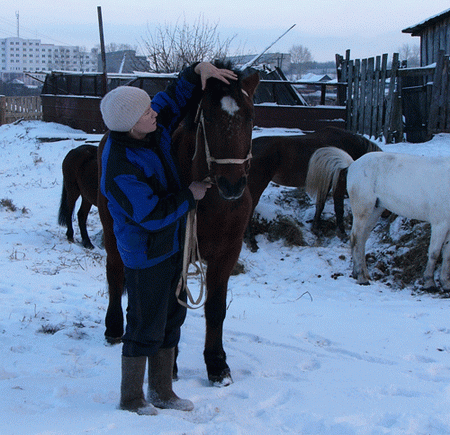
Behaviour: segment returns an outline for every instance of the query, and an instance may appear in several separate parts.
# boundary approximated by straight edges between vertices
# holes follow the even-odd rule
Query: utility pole
[[[19,38],[19,11],[16,11],[15,13],[17,20],[17,38]]]
[[[103,97],[107,92],[107,81],[106,62],[105,45],[104,43],[103,24],[101,6],[97,7],[99,26],[100,40],[100,44],[102,64],[103,71],[102,78],[102,91]]]

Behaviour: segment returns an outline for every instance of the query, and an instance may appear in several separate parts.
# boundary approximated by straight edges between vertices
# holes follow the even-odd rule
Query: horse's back
[[[319,145],[316,149],[319,147],[335,147],[345,151],[355,160],[359,159],[362,156],[369,152],[382,151],[382,150],[379,146],[362,135],[337,127],[329,126],[317,131],[312,134]]]
[[[357,213],[362,211],[364,207],[372,207],[385,208],[404,217],[427,221],[447,219],[450,213],[450,159],[440,157],[429,157],[392,153],[374,153],[364,155],[350,166],[347,177],[347,186],[353,211]]]

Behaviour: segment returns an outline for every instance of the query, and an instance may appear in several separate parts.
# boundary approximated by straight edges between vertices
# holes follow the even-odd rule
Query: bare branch
[[[221,40],[217,30],[218,24],[209,25],[202,15],[191,25],[184,20],[181,24],[178,22],[173,26],[169,25],[159,26],[152,32],[148,29],[147,35],[143,40],[145,54],[149,61],[151,71],[158,72],[176,72],[181,70],[184,66],[197,61],[212,61],[216,59],[222,59],[226,57],[234,37]]]

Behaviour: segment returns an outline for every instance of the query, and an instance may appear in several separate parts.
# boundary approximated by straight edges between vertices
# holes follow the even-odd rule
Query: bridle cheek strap
[[[207,138],[204,120],[203,111],[199,109],[197,116],[199,119],[196,135],[196,147],[193,160],[197,153],[199,144],[200,126],[203,132],[206,160],[209,172],[211,172],[211,163],[222,164],[243,164],[249,161],[252,157],[252,151],[250,145],[250,150],[247,156],[243,159],[229,158],[221,159],[217,159],[212,156],[211,155]]]

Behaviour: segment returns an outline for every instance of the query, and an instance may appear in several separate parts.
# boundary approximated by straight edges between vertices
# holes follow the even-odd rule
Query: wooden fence
[[[374,58],[350,60],[350,50],[347,50],[345,58],[336,54],[336,61],[339,81],[347,84],[346,89],[340,92],[338,98],[341,104],[345,104],[347,111],[347,129],[353,132],[363,134],[378,139],[384,136],[387,143],[397,142],[402,140],[403,133],[400,95],[398,91],[398,54],[393,54],[392,68],[388,70],[388,54]]]
[[[450,132],[450,101],[449,96],[450,86],[449,55],[445,55],[445,51],[440,51],[438,57],[434,74],[431,97],[430,108],[428,123],[428,135],[431,136],[436,133],[441,132]]]
[[[384,137],[386,143],[402,141],[404,134],[408,142],[424,142],[440,131],[450,133],[450,61],[449,56],[441,52],[436,65],[417,68],[400,68],[398,53],[393,55],[390,69],[387,54],[374,58],[351,60],[348,49],[345,58],[336,54],[338,81],[336,106],[325,106],[312,107],[304,106],[256,105],[257,125],[264,127],[284,127],[314,130],[327,125],[337,125],[354,132],[378,139]],[[0,125],[22,119],[34,119],[59,122],[90,132],[99,132],[103,126],[98,107],[99,96],[92,103],[88,97],[75,97],[47,96],[41,97],[0,97]]]
[[[339,104],[346,106],[347,112],[346,116],[347,128],[356,133],[364,134],[377,139],[383,137],[387,143],[402,141],[405,134],[407,141],[417,143],[424,142],[432,138],[435,133],[450,132],[450,102],[449,98],[450,84],[450,57],[442,50],[435,65],[417,68],[401,68],[398,55],[394,53],[389,70],[387,54],[373,58],[358,60],[350,60],[350,54],[347,50],[345,59],[337,54],[336,59],[339,82],[347,83],[347,88],[338,95]]]
[[[11,123],[21,119],[28,120],[42,120],[43,115],[41,97],[39,96],[0,96],[0,125]]]

